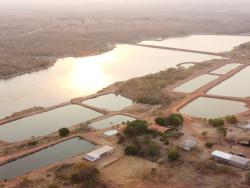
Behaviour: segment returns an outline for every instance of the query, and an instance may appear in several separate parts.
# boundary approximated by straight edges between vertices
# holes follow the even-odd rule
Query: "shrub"
[[[204,130],[201,134],[202,136],[206,136],[207,134],[206,130],[205,132]]]
[[[50,183],[48,186],[48,188],[59,188],[59,186],[55,183]]]
[[[164,144],[165,142],[165,145],[169,145],[170,144],[168,140],[165,140]]]
[[[220,127],[217,129],[219,133],[220,134],[224,137],[226,137],[227,133],[227,129],[223,127]]]
[[[59,128],[59,134],[61,137],[65,137],[69,135],[70,132],[69,129],[65,128],[61,128],[60,130]]]
[[[174,113],[170,115],[167,119],[167,124],[171,126],[177,126],[182,125],[184,120],[181,114]]]
[[[235,118],[237,117],[233,115],[231,116],[226,116],[225,118],[227,122],[227,123],[234,124],[238,122],[237,118]]]
[[[206,145],[205,146],[208,148],[212,148],[213,147],[213,143],[209,142],[208,142],[204,144]]]
[[[246,183],[250,185],[250,171],[248,171],[245,176],[246,182]]]
[[[134,156],[138,155],[140,150],[139,149],[137,146],[131,145],[132,146],[127,146],[124,151],[126,155],[130,155]]]
[[[29,146],[33,146],[37,145],[38,142],[36,141],[31,141],[26,144]]]
[[[151,157],[154,157],[159,155],[160,153],[160,151],[161,147],[156,143],[152,142],[148,144],[145,150],[145,154]]]
[[[180,157],[179,152],[176,150],[172,150],[168,152],[168,159],[171,161],[178,161]]]
[[[131,122],[130,122],[124,130],[124,134],[129,137],[133,137],[141,135],[146,134],[148,130],[147,122],[146,121],[136,120]]]
[[[167,125],[167,121],[166,118],[160,117],[156,118],[155,119],[155,123],[158,125],[162,126],[166,126]]]
[[[215,119],[209,119],[209,124],[213,126],[214,127],[220,127],[224,126],[224,120],[221,118],[217,118]]]
[[[99,174],[99,170],[97,169],[93,166],[87,166],[77,172],[72,173],[70,177],[70,179],[71,183],[76,184],[80,184],[85,188],[94,188],[98,184]]]
[[[121,144],[125,142],[126,138],[125,137],[121,135],[122,136],[119,136],[118,144]]]

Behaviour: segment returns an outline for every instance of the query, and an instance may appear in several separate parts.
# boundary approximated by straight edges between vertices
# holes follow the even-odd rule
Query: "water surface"
[[[119,111],[127,107],[132,105],[133,104],[132,100],[131,100],[120,95],[110,94],[106,94],[108,95],[99,96],[95,98],[89,99],[82,102],[84,104],[85,104],[99,108],[106,109],[110,111]]]
[[[226,65],[225,65],[211,72],[211,73],[216,74],[225,74],[242,65],[242,64],[235,63],[231,63]]]
[[[235,101],[225,100],[210,98],[203,97],[199,97],[199,98],[193,101],[186,106],[181,109],[180,112],[181,113],[196,117],[205,118],[213,118],[224,117],[228,115],[232,115],[247,111],[248,109],[245,105],[244,103]]]
[[[174,89],[174,91],[179,92],[190,93],[195,91],[203,86],[204,86],[214,80],[218,78],[219,78],[219,76],[206,74],[202,74],[204,75],[201,75],[181,85]]]
[[[208,94],[220,95],[224,96],[243,97],[249,97],[250,95],[250,85],[249,87],[250,79],[250,66],[247,67],[236,74],[232,77],[226,80],[220,84],[208,91]]]
[[[58,130],[63,127],[68,127],[79,123],[84,122],[102,115],[99,113],[87,108],[81,106],[75,105],[68,105],[63,107],[62,107],[42,113],[21,119],[5,124],[0,126],[0,139],[8,142],[12,142],[24,140],[32,137],[43,136],[49,134]]]
[[[12,162],[8,163],[4,165],[0,166],[0,179],[12,179],[18,176],[21,176],[36,169],[42,168],[46,166],[55,162],[69,158],[70,158],[79,154],[91,151],[91,150],[96,146],[91,143],[83,139],[78,138],[75,138],[68,140],[50,147],[46,149],[42,150],[28,156],[24,157]]]
[[[123,123],[126,123],[128,121],[132,121],[136,119],[128,116],[120,115],[115,115],[110,117],[109,117],[105,119],[95,122],[89,125],[89,126],[94,128],[96,129],[100,129],[109,128],[114,126],[119,125]]]
[[[201,51],[214,52],[220,52],[231,51],[235,46],[239,46],[239,45],[250,41],[250,36],[237,36],[217,35],[192,35],[187,37],[171,38],[160,41],[143,41],[142,44],[170,47],[177,48],[178,48]]]
[[[141,47],[130,45],[118,45],[113,50],[99,55],[82,58],[71,58],[59,59],[53,67],[45,70],[19,76],[6,80],[0,80],[0,118],[5,117],[15,112],[35,106],[41,106],[45,107],[68,101],[73,98],[80,97],[92,94],[105,87],[117,81],[127,80],[131,78],[145,75],[151,73],[155,73],[170,67],[175,67],[177,64],[185,62],[200,62],[213,59],[219,59],[222,57],[201,54],[172,51]]]

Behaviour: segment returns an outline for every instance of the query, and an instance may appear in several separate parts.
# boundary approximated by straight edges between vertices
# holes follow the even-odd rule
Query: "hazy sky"
[[[148,10],[154,12],[161,11],[159,12],[176,11],[199,11],[204,10],[217,11],[225,11],[223,10],[231,11],[231,9],[237,10],[240,8],[244,10],[249,11],[250,5],[250,0],[0,0],[0,9],[5,10],[21,10],[32,11],[36,10],[47,11],[51,11],[51,10],[56,12],[61,11],[77,11],[88,12],[103,11],[110,12],[115,11],[119,12],[120,10],[124,12],[127,11],[139,11],[137,12]]]

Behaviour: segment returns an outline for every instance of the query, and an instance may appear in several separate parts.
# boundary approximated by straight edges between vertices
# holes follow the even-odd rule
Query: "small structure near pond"
[[[234,155],[220,151],[217,150],[211,153],[212,159],[216,160],[217,161],[229,164],[243,169],[250,169],[250,159],[242,157],[235,155]]]
[[[85,156],[84,154],[84,158],[88,160],[93,162],[94,161],[98,160],[99,159],[103,156],[109,154],[113,152],[114,148],[110,146],[104,146],[102,147],[97,149],[91,152],[86,154]]]
[[[189,151],[195,147],[197,146],[197,142],[193,140],[189,139],[187,139],[185,140],[178,146],[187,151]]]

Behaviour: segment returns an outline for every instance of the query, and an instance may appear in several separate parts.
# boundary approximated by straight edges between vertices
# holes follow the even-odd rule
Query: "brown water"
[[[182,52],[163,50],[127,45],[117,45],[117,47],[111,51],[100,55],[82,58],[67,58],[58,60],[54,66],[46,70],[31,73],[5,80],[0,80],[0,119],[15,112],[35,106],[42,106],[46,107],[67,101],[73,98],[83,96],[94,93],[99,90],[117,81],[126,80],[135,77],[157,72],[170,67],[174,67],[178,64],[184,62],[200,62],[221,57],[215,56]]]

